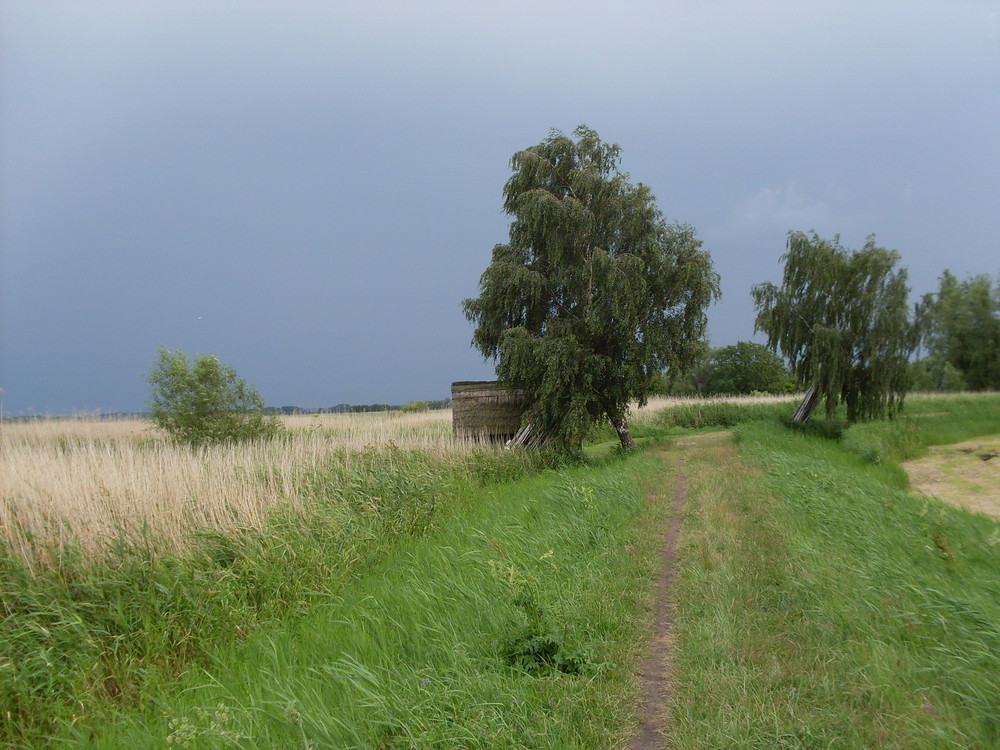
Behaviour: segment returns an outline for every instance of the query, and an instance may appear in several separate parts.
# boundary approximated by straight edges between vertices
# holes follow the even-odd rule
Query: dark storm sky
[[[0,384],[4,414],[142,409],[149,392],[143,377],[159,346],[216,354],[259,388],[270,405],[322,406],[446,397],[451,380],[489,378],[493,369],[473,350],[459,301],[474,294],[493,245],[507,239],[500,195],[512,153],[584,122],[623,148],[622,169],[651,186],[666,217],[694,225],[722,276],[723,300],[709,311],[713,346],[753,337],[750,285],[778,278],[786,231],[813,229],[857,249],[874,232],[879,244],[900,250],[915,294],[932,290],[945,267],[960,275],[1000,272],[1000,3],[947,0],[931,2],[514,2],[126,2],[11,0],[0,6]]]

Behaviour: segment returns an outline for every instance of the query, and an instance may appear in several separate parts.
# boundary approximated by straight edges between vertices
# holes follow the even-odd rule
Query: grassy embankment
[[[632,668],[642,648],[642,600],[647,596],[655,534],[636,546],[635,517],[649,507],[641,491],[642,477],[658,469],[653,457],[642,456],[601,466],[570,469],[494,487],[426,537],[402,543],[331,598],[296,620],[263,630],[247,640],[213,652],[209,662],[155,699],[148,711],[125,713],[96,732],[90,728],[73,733],[82,745],[94,747],[331,747],[602,748],[612,746],[632,715],[634,696]]]
[[[920,453],[926,446],[1000,431],[1000,396],[909,399],[906,420],[848,428],[840,441],[804,434],[771,421],[737,426],[737,446],[698,456],[689,471],[692,478],[678,574],[675,694],[671,730],[675,748],[995,748],[1000,746],[1000,523],[907,491],[905,475],[894,461]]]
[[[7,555],[0,560],[3,609],[0,631],[0,740],[13,746],[40,746],[49,739],[87,746],[336,746],[452,742],[493,747],[498,735],[529,743],[540,725],[558,746],[601,746],[629,713],[631,651],[639,647],[636,615],[653,555],[636,554],[634,515],[647,509],[638,484],[656,466],[645,459],[538,475],[541,466],[529,455],[455,444],[436,422],[407,443],[412,417],[380,435],[345,438],[323,424],[272,444],[189,452],[144,431],[109,437],[106,425],[76,425],[50,436],[4,428],[5,458],[18,463],[26,488],[3,487]],[[60,480],[26,501],[42,473],[28,474],[31,454]],[[106,517],[93,538],[87,525]]]
[[[641,478],[665,470],[648,456],[535,476],[513,483],[496,482],[534,471],[509,456],[389,450],[361,453],[348,469],[335,460],[304,474],[312,483],[296,484],[298,502],[274,507],[259,529],[219,529],[191,537],[176,555],[120,546],[101,564],[56,555],[60,565],[34,578],[11,560],[5,574],[3,650],[16,656],[0,666],[4,700],[22,712],[4,726],[4,740],[30,745],[51,731],[82,746],[617,747],[631,719],[635,691],[630,672],[642,647],[643,617],[663,506],[642,501]],[[684,468],[690,495],[680,563],[671,733],[676,747],[995,747],[1000,699],[997,523],[909,494],[896,460],[931,444],[997,430],[1000,398],[976,397],[910,401],[905,423],[850,428],[839,441],[794,432],[775,421],[789,407],[706,405],[676,407],[660,423],[698,429],[736,423],[740,444],[693,452]]]

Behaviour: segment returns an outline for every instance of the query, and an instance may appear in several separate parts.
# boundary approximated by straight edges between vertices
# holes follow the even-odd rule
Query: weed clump
[[[590,649],[576,647],[572,644],[565,627],[559,629],[531,594],[526,594],[517,598],[513,603],[526,614],[527,624],[504,646],[503,657],[507,663],[530,673],[541,673],[555,671],[567,674],[592,673],[597,666],[593,653]]]

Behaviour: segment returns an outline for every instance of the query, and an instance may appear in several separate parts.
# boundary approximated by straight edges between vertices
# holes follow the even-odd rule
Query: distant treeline
[[[390,411],[420,411],[451,408],[451,398],[439,400],[431,400],[410,402],[405,405],[375,404],[339,404],[330,407],[310,408],[295,406],[265,407],[265,415],[300,415],[379,412]],[[2,421],[8,423],[26,422],[36,420],[73,420],[86,419],[111,420],[150,419],[151,412],[113,412],[105,413],[97,412],[72,415],[39,414],[29,415],[3,416]]]
[[[94,420],[109,421],[118,421],[150,419],[151,412],[83,412],[78,414],[36,414],[4,415],[0,420],[4,423],[17,423],[46,420],[69,421]]]
[[[411,402],[407,405],[375,404],[347,404],[343,403],[324,408],[306,408],[295,406],[267,407],[264,411],[269,414],[291,415],[308,414],[360,413],[369,412],[379,412],[401,410],[405,410],[412,404],[426,405],[425,409],[439,409],[450,408],[452,399]]]

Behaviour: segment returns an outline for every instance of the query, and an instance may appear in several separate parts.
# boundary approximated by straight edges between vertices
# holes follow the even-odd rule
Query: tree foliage
[[[931,355],[910,363],[909,369],[910,385],[913,391],[920,391],[957,392],[967,390],[967,386],[961,371],[939,356]]]
[[[875,245],[874,237],[869,237],[861,250],[852,252],[840,246],[839,236],[830,241],[794,231],[788,235],[782,286],[768,282],[754,286],[752,292],[756,310],[756,330],[766,332],[769,346],[788,360],[796,378],[803,386],[815,386],[814,395],[825,400],[828,417],[842,399],[846,404],[849,422],[894,415],[902,404],[908,386],[907,363],[919,340],[919,327],[909,311],[905,269],[896,269],[899,253]]]
[[[531,405],[528,417],[536,428],[566,447],[578,448],[589,425],[606,416],[617,429],[624,447],[632,445],[626,419],[630,401],[643,401],[652,393],[662,370],[686,366],[696,350],[706,324],[705,308],[718,294],[718,278],[692,227],[666,223],[649,188],[619,170],[620,147],[602,142],[597,133],[583,125],[574,131],[575,140],[555,130],[540,144],[515,153],[511,161],[512,174],[503,191],[505,213],[513,217],[507,243],[494,246],[491,263],[481,277],[479,297],[463,301],[464,314],[477,325],[472,343],[488,358],[496,359],[498,378],[509,387],[523,389]]]
[[[994,288],[988,275],[982,274],[961,282],[947,270],[940,276],[940,285],[937,293],[924,295],[923,301],[927,322],[926,342],[928,350],[933,358],[949,365],[960,373],[966,387],[973,390],[1000,389],[1000,283]]]
[[[147,378],[152,388],[150,404],[153,421],[175,439],[193,446],[273,437],[284,429],[277,417],[265,415],[264,400],[257,391],[238,376],[234,368],[221,362],[212,354],[197,355],[190,364],[187,353],[161,348]]]
[[[419,400],[417,401],[411,401],[401,407],[401,412],[412,413],[427,412],[430,408],[430,402],[427,400]]]
[[[741,341],[734,345],[724,347],[713,350],[708,363],[704,393],[711,395],[720,394],[781,393],[795,390],[795,384],[787,367],[782,359],[767,347],[758,343]]]
[[[713,351],[708,341],[703,339],[693,351],[689,361],[684,368],[677,368],[661,373],[659,386],[656,391],[657,395],[672,396],[681,396],[704,395],[711,369],[710,358]]]

